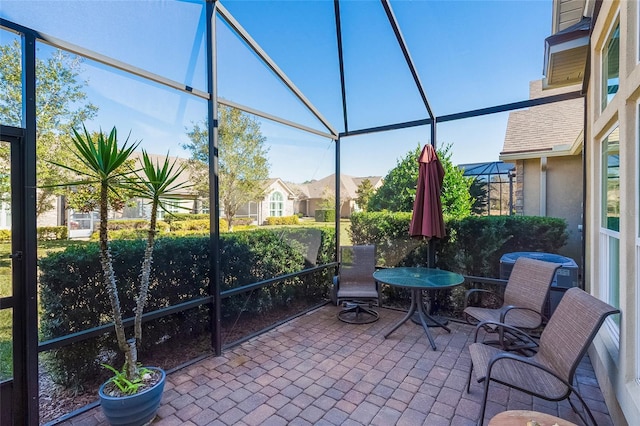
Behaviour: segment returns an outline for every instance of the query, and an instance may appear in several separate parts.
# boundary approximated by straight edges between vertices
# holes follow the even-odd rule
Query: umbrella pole
[[[434,238],[430,238],[427,245],[427,260],[426,258],[428,268],[435,268],[436,264],[435,256],[436,252],[436,242]]]

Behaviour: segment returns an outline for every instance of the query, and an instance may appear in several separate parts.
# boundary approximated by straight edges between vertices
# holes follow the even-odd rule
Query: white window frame
[[[620,32],[622,29],[619,11],[618,13],[613,21],[606,34],[602,48],[600,50],[600,71],[601,75],[600,82],[600,98],[599,103],[601,112],[605,111],[614,99],[618,92],[615,93],[611,100],[608,100],[608,79],[604,69],[605,55],[608,61],[608,55],[607,51],[608,47],[608,42],[616,26],[620,27]],[[618,52],[618,81],[620,78],[620,49]],[[602,105],[606,97],[607,99],[606,105]]]
[[[634,181],[636,186],[634,191],[635,195],[635,213],[634,220],[636,229],[635,236],[635,249],[636,253],[635,266],[636,285],[635,316],[635,325],[634,329],[636,334],[635,339],[636,346],[635,357],[635,370],[636,382],[640,385],[640,290],[640,200],[640,102],[636,104],[636,120],[635,127],[636,131],[635,144],[635,177]],[[638,8],[639,12],[639,18],[638,22],[640,22],[640,8]],[[638,33],[640,37],[640,29]]]
[[[599,297],[606,302],[611,304],[610,294],[611,290],[609,279],[611,271],[609,261],[611,244],[610,243],[612,238],[616,239],[620,245],[620,231],[615,231],[607,228],[602,214],[606,214],[604,185],[605,183],[604,175],[608,168],[604,158],[605,153],[602,146],[615,130],[620,128],[620,123],[616,122],[600,141],[599,148],[599,162],[600,166],[599,177],[599,186],[598,190],[600,196],[598,220],[599,224],[599,281],[601,284],[599,288]],[[619,348],[620,340],[620,330],[619,323],[615,322],[610,315],[605,321],[606,327],[609,331],[614,344]],[[618,276],[620,279],[620,270],[618,270]],[[617,292],[620,293],[620,288]]]
[[[284,216],[284,212],[285,208],[284,203],[285,198],[283,194],[279,191],[275,191],[269,195],[269,217],[280,217]],[[273,200],[276,195],[280,197],[278,200]],[[273,207],[275,206],[279,206],[279,210]],[[276,214],[279,212],[281,214]]]

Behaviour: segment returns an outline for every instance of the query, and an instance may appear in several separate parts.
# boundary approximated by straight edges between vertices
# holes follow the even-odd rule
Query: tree
[[[47,59],[37,57],[36,62],[36,72],[37,86],[36,97],[37,183],[40,188],[37,193],[36,212],[38,216],[53,208],[54,195],[60,193],[60,189],[55,189],[54,185],[69,178],[64,170],[54,166],[52,162],[64,162],[70,155],[71,139],[72,129],[77,127],[83,122],[96,116],[97,106],[87,101],[87,96],[83,89],[87,83],[80,78],[82,59],[56,49]],[[0,122],[6,125],[21,126],[22,96],[22,67],[20,43],[16,40],[11,43],[0,46]],[[9,162],[8,146],[3,145],[0,149],[0,161],[3,165]]]
[[[437,150],[438,156],[445,170],[441,199],[443,208],[443,213],[445,220],[450,219],[461,219],[470,215],[473,201],[469,192],[473,179],[464,176],[464,171],[453,164],[451,160],[451,145],[447,144],[441,149]]]
[[[487,183],[481,180],[476,177],[473,180],[469,190],[470,194],[472,198],[472,213],[478,215],[483,215],[487,213],[488,196],[487,189]]]
[[[268,149],[264,146],[266,139],[260,132],[260,125],[258,121],[240,110],[226,106],[220,105],[219,110],[219,128],[218,132],[219,152],[219,199],[230,230],[232,229],[233,219],[240,207],[251,201],[257,201],[263,198],[264,191],[264,181],[268,178],[269,170],[269,164],[267,159]],[[208,129],[206,121],[199,123],[195,123],[192,128],[187,134],[192,142],[182,146],[191,152],[191,158],[189,164],[194,187],[202,198],[208,199],[209,190],[208,167],[209,158],[208,139]]]
[[[384,179],[382,185],[369,201],[368,211],[380,211],[384,210],[395,211],[412,211],[415,197],[419,169],[417,160],[421,152],[421,147],[419,146],[414,150],[410,151],[403,159],[399,160],[395,168],[390,171]],[[444,219],[462,218],[470,215],[472,202],[469,190],[472,179],[464,177],[464,172],[451,162],[451,145],[446,145],[436,151],[445,172],[441,197]]]
[[[415,196],[418,176],[418,166],[417,159],[421,150],[419,145],[415,150],[411,151],[402,159],[398,161],[396,166],[390,170],[383,180],[383,184],[370,199],[368,205],[368,211],[381,211],[386,210],[399,212],[402,211],[407,212],[412,210]]]
[[[184,169],[169,161],[168,153],[163,163],[151,161],[147,153],[143,150],[141,170],[125,170],[133,152],[138,147],[139,142],[129,143],[128,137],[123,144],[119,145],[115,126],[108,135],[101,131],[93,137],[84,127],[84,133],[80,134],[74,129],[72,160],[69,164],[55,163],[53,165],[70,171],[82,180],[68,183],[73,186],[87,184],[98,188],[98,203],[100,218],[99,237],[100,259],[103,282],[110,301],[118,345],[125,357],[125,366],[122,370],[126,375],[127,380],[135,384],[140,375],[137,359],[137,349],[141,343],[142,335],[142,313],[148,297],[151,268],[156,230],[158,209],[164,209],[162,200],[169,198],[184,185],[177,180]],[[141,268],[139,288],[135,300],[134,338],[127,339],[108,236],[108,219],[109,193],[117,194],[122,190],[133,192],[151,203],[151,215],[143,261]],[[133,386],[133,394],[139,387]]]
[[[375,190],[370,180],[368,179],[364,179],[357,188],[356,192],[357,196],[356,201],[357,205],[364,211],[367,211],[369,201],[375,192]]]

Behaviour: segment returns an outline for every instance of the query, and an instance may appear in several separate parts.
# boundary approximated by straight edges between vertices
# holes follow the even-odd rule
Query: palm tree
[[[129,143],[129,136],[122,145],[118,146],[116,127],[107,135],[101,131],[93,137],[84,126],[84,135],[74,129],[73,144],[75,149],[73,153],[82,166],[74,167],[55,163],[83,178],[64,185],[99,185],[99,211],[100,221],[99,234],[100,260],[103,273],[103,281],[110,301],[118,345],[125,358],[125,373],[128,381],[138,376],[137,348],[142,339],[142,313],[147,300],[156,229],[158,208],[165,209],[161,201],[171,197],[172,193],[185,185],[176,181],[185,167],[176,167],[176,162],[170,163],[168,153],[163,163],[151,161],[149,156],[143,149],[142,166],[139,170],[132,170],[126,167],[134,150],[139,146],[139,142]],[[152,209],[146,246],[142,266],[140,287],[136,299],[134,338],[127,339],[123,322],[121,309],[108,234],[108,216],[109,194],[117,196],[122,190],[130,191],[150,201]]]

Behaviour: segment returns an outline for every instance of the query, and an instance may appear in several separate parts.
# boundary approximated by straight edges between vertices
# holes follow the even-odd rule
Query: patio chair
[[[475,325],[484,321],[487,332],[497,332],[498,339],[490,343],[499,345],[504,350],[523,350],[531,347],[517,338],[518,334],[512,332],[508,329],[497,326],[496,324],[506,324],[521,330],[530,331],[540,327],[546,319],[542,312],[556,271],[562,265],[529,258],[521,257],[516,260],[506,286],[501,306],[497,309],[482,307],[468,306],[470,297],[478,293],[489,293],[501,300],[499,295],[488,290],[482,289],[469,289],[465,296],[465,306],[463,314],[468,323]]]
[[[481,425],[484,419],[490,382],[493,381],[550,401],[568,400],[571,406],[585,424],[597,425],[589,408],[573,383],[577,367],[607,316],[621,312],[619,310],[596,298],[578,288],[572,288],[567,291],[541,335],[537,353],[529,357],[501,350],[495,347],[477,342],[478,332],[484,324],[477,324],[475,342],[469,346],[472,363],[469,372],[466,391],[469,392],[472,373],[474,369],[477,382],[484,382],[484,390],[478,424]],[[592,423],[588,423],[570,399],[571,394],[576,395]]]
[[[339,274],[333,280],[332,298],[336,304],[343,304],[344,308],[338,315],[339,320],[350,323],[363,324],[376,321],[379,317],[379,313],[371,308],[375,305],[380,306],[380,294],[378,286],[372,275],[375,270],[375,245],[361,245],[357,246],[340,246],[340,259]]]

